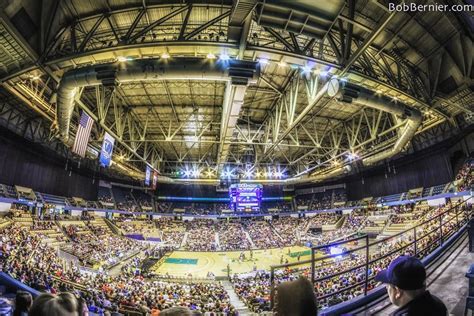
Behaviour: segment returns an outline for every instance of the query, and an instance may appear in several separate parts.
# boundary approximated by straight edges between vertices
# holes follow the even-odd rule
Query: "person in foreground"
[[[294,281],[286,282],[282,283],[277,287],[275,295],[275,302],[274,315],[279,316],[317,316],[317,304],[316,297],[313,286],[309,280],[303,277],[301,277]]]
[[[70,293],[62,293],[55,295],[47,293],[43,293],[37,297],[34,301],[32,306],[29,312],[29,316],[82,316],[82,312],[79,311],[80,305],[74,295]]]
[[[447,309],[443,302],[438,298],[430,293],[426,288],[426,271],[421,261],[415,257],[407,256],[400,256],[391,262],[387,269],[381,271],[376,275],[375,280],[386,284],[390,302],[399,308],[391,315],[398,316],[447,316]]]

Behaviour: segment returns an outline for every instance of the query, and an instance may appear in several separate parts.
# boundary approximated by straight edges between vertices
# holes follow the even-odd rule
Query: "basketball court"
[[[244,273],[253,271],[255,267],[258,270],[269,270],[271,266],[280,264],[283,256],[283,262],[293,263],[298,261],[298,255],[301,262],[311,258],[311,252],[310,248],[299,246],[260,250],[253,250],[252,260],[250,251],[205,252],[175,251],[168,257],[161,260],[155,266],[152,270],[156,273],[161,275],[168,273],[173,276],[187,276],[190,274],[196,278],[206,277],[210,271],[217,277],[227,276],[227,265],[229,265],[230,273]],[[238,260],[242,252],[245,256],[245,260]]]

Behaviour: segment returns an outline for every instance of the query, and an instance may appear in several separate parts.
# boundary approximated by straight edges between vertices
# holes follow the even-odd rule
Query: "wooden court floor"
[[[242,251],[212,252],[205,252],[175,251],[167,258],[157,263],[153,269],[155,273],[163,275],[167,273],[174,276],[187,276],[190,274],[195,278],[204,278],[210,271],[217,277],[227,276],[227,265],[229,265],[230,273],[244,273],[262,269],[269,270],[271,265],[279,265],[283,256],[283,264],[287,259],[289,263],[298,262],[298,257],[302,261],[311,259],[310,248],[299,246],[260,250],[253,250],[252,259],[249,251],[243,251],[246,259],[240,262],[239,257]]]

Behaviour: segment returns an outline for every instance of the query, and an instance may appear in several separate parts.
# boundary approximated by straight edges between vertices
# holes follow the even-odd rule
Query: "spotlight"
[[[342,248],[336,247],[330,247],[330,254],[332,255],[336,255],[336,258],[341,258],[340,253],[341,255],[343,251]]]
[[[221,177],[228,178],[230,178],[234,175],[233,174],[232,170],[230,170],[227,168],[228,169],[224,170]]]
[[[209,178],[211,178],[213,175],[213,173],[211,169],[210,169],[206,172],[206,176]]]
[[[347,157],[349,160],[355,160],[359,158],[359,157],[357,153],[352,152],[348,154]]]
[[[124,62],[128,61],[128,58],[123,56],[119,56],[118,58],[117,56],[117,61],[120,62]]]
[[[322,77],[326,77],[328,74],[328,72],[326,71],[322,71],[318,74]]]
[[[214,59],[217,57],[212,53],[208,53],[206,57],[209,59]]]
[[[379,88],[377,91],[376,89],[376,94],[380,95],[382,92]]]
[[[219,58],[220,60],[224,61],[228,61],[230,58],[227,54],[223,53],[225,54],[221,54]]]
[[[310,70],[312,70],[310,66],[306,65],[307,66],[302,67],[303,73],[308,73],[312,71]]]
[[[169,53],[165,52],[161,55],[162,60],[163,59],[167,59],[171,57],[170,56]]]
[[[258,60],[259,63],[263,65],[269,64],[267,63],[269,62],[268,59],[262,58]]]
[[[286,67],[287,65],[287,63],[283,61],[281,61],[276,64],[280,67]]]
[[[251,178],[253,177],[253,172],[250,170],[246,170],[244,173],[244,175],[245,177],[250,179]]]

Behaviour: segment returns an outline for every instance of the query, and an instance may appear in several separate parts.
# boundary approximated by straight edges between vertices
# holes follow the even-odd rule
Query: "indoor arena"
[[[388,315],[421,316],[474,315],[474,219],[473,214],[474,157],[474,0],[13,0],[0,0],[0,316],[243,316]]]

